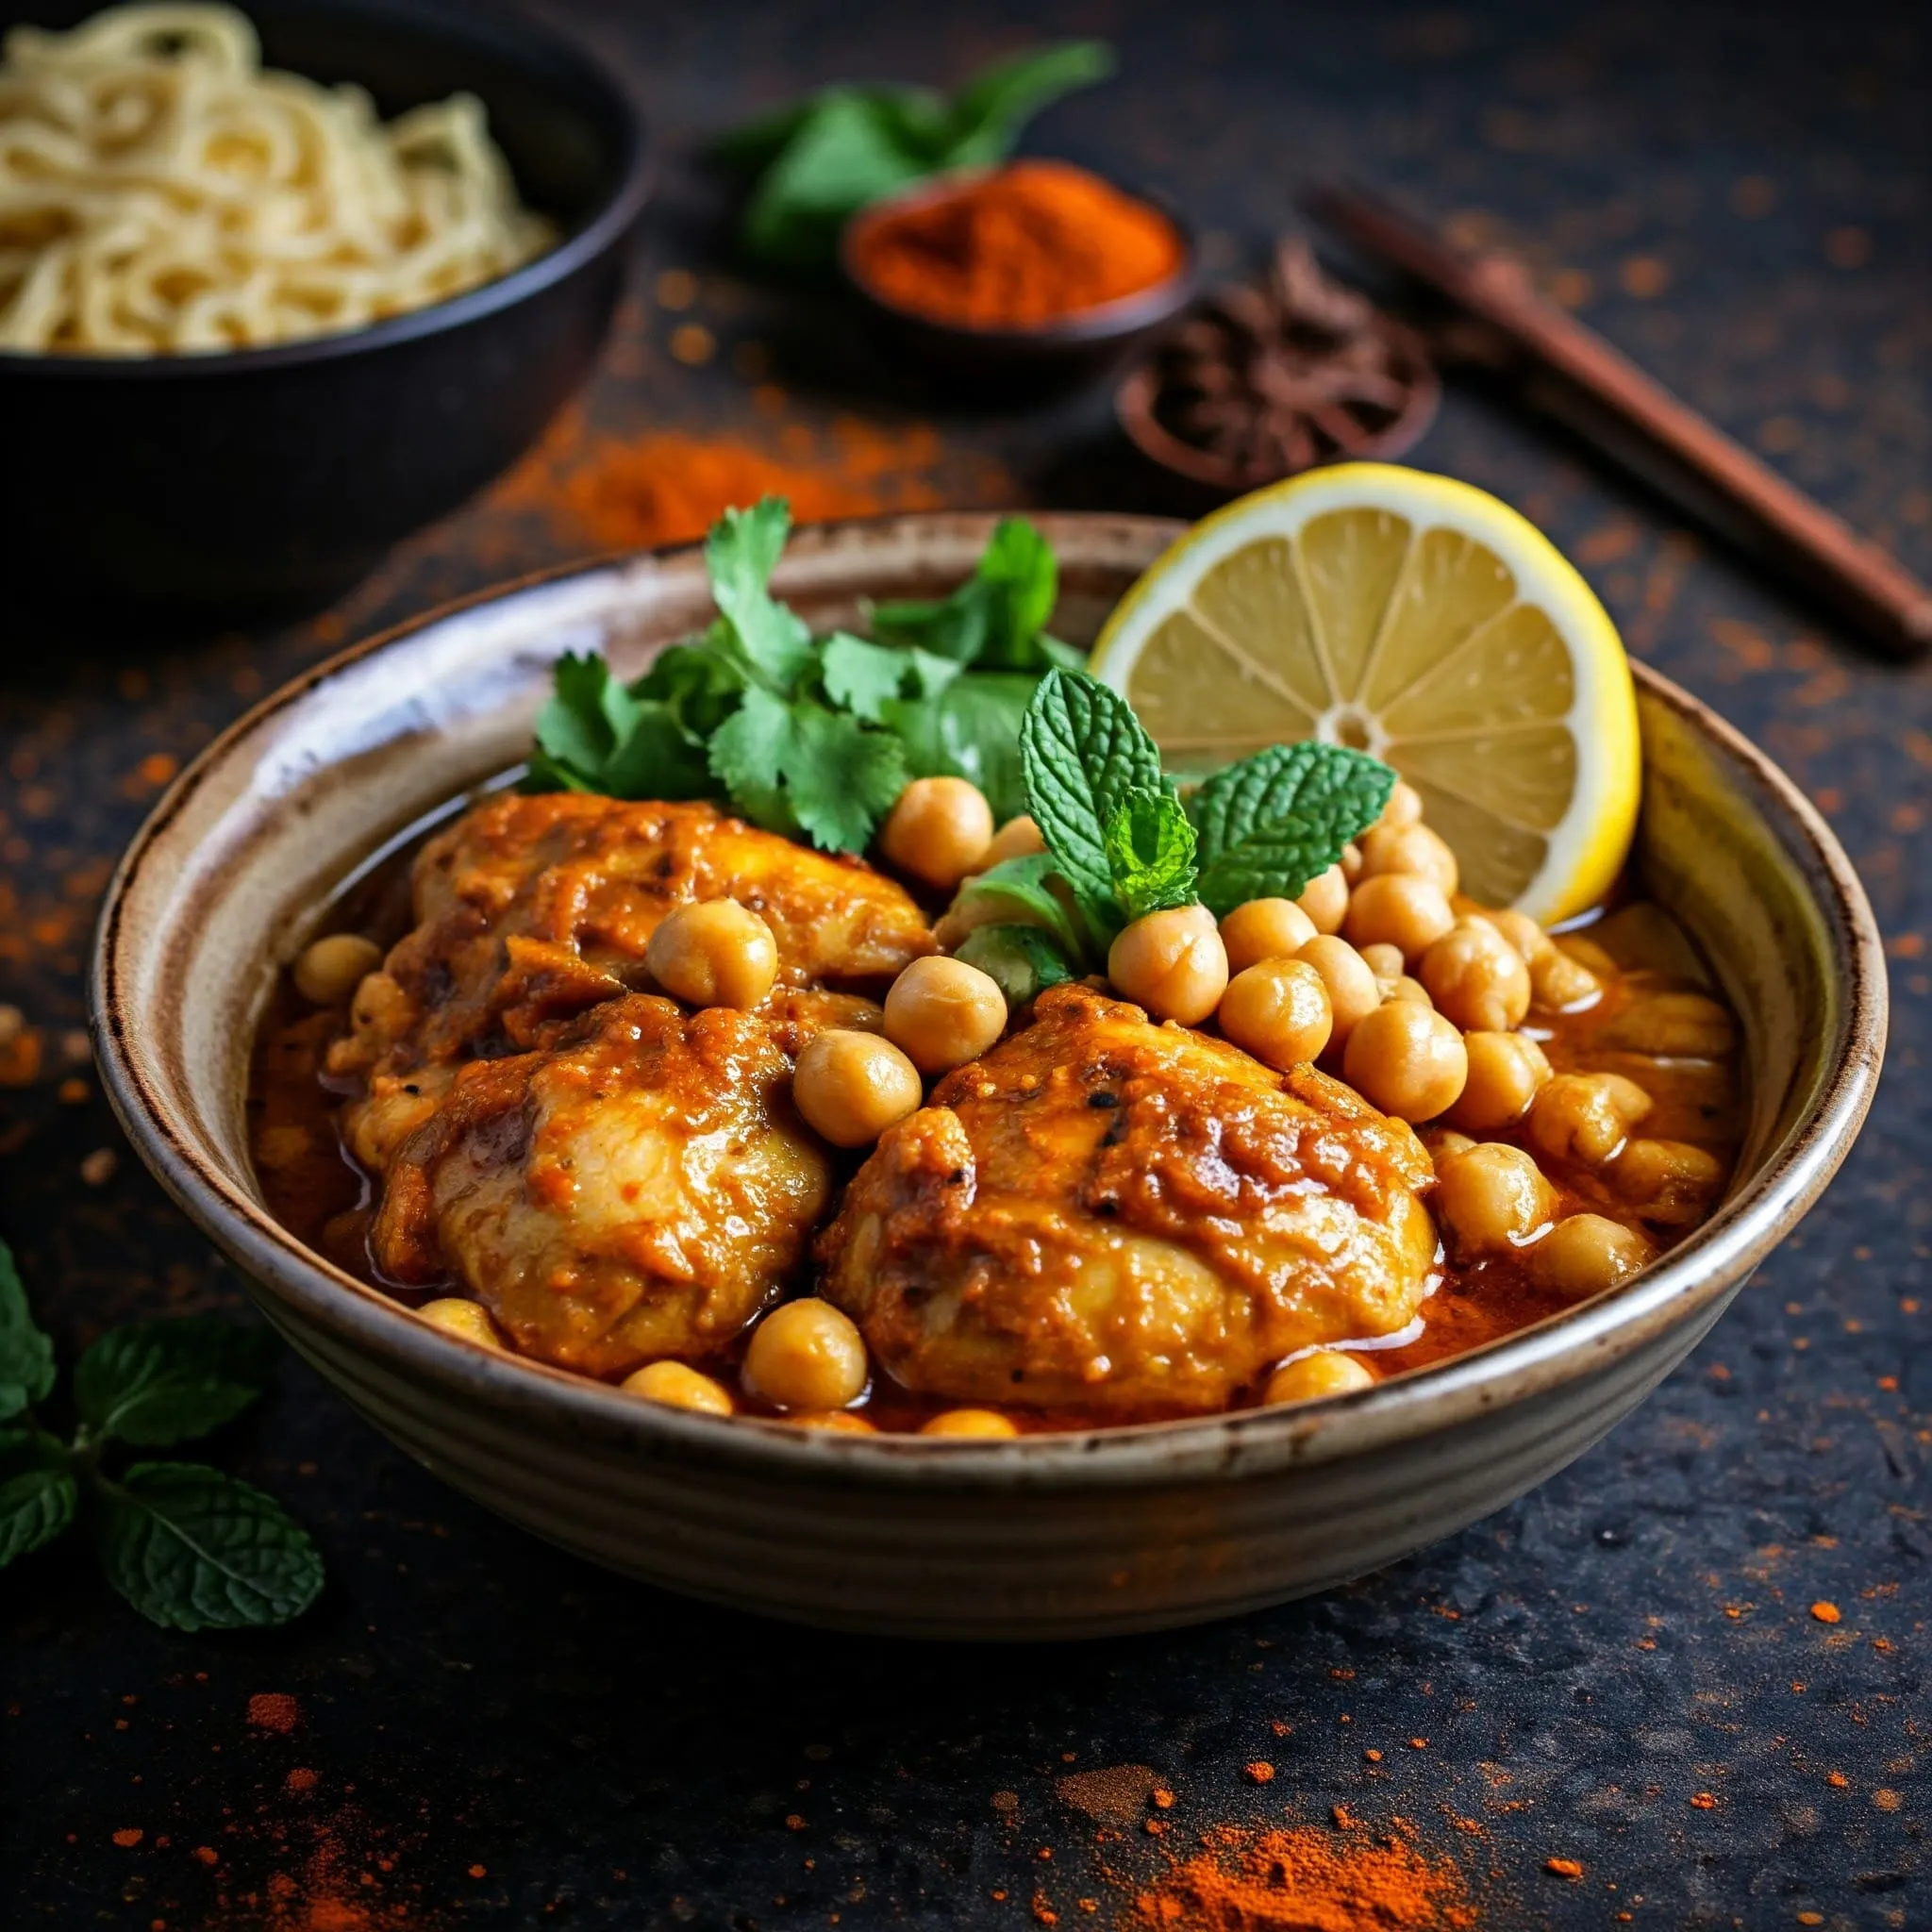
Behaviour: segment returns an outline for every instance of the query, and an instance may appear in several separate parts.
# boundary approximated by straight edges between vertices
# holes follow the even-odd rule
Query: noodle
[[[553,225],[524,208],[476,98],[462,92],[382,124],[365,92],[262,69],[257,33],[243,14],[221,4],[116,7],[63,35],[21,26],[7,35],[0,61],[0,351],[137,355],[242,348],[346,330],[438,302],[507,273],[553,243]]]

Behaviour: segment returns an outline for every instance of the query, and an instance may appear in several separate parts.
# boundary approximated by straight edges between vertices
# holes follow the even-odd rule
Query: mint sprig
[[[141,1461],[117,1471],[113,1452],[119,1445],[161,1446],[201,1436],[231,1420],[264,1391],[275,1350],[266,1334],[207,1317],[148,1321],[111,1330],[84,1353],[75,1372],[72,1393],[79,1425],[67,1440],[38,1424],[30,1409],[53,1393],[57,1378],[53,1344],[33,1320],[8,1249],[0,1241],[0,1400],[22,1424],[0,1431],[0,1569],[52,1541],[78,1521],[89,1527],[107,1579],[138,1611],[158,1624],[184,1630],[280,1624],[308,1608],[323,1587],[322,1560],[308,1534],[268,1495],[203,1463]]]
[[[1195,831],[1173,789],[1136,788],[1128,792],[1107,824],[1105,841],[1116,901],[1129,921],[1150,912],[1186,906],[1195,901],[1197,840]]]

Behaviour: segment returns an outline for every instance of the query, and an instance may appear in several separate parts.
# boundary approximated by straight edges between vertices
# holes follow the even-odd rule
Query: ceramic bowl
[[[1596,1441],[1685,1357],[1825,1185],[1857,1132],[1879,1070],[1887,997],[1877,932],[1851,866],[1819,816],[1766,758],[1695,700],[1638,666],[1646,777],[1637,863],[1645,886],[1698,936],[1744,1024],[1754,1092],[1738,1183],[1718,1214],[1651,1271],[1572,1311],[1480,1351],[1337,1400],[1177,1423],[994,1442],[850,1435],[683,1413],[451,1339],[306,1249],[267,1214],[250,1161],[244,1104],[246,1045],[275,974],[313,931],[323,901],[357,863],[461,790],[517,762],[558,653],[600,649],[626,675],[710,612],[702,558],[694,547],[553,576],[456,606],[343,654],[262,703],[211,745],[167,794],[128,851],[108,892],[92,969],[92,1022],[103,1077],[134,1145],[173,1195],[246,1277],[268,1318],[369,1420],[436,1474],[538,1535],[603,1565],[711,1601],[824,1625],[939,1638],[1066,1639],[1210,1620],[1326,1588],[1452,1533],[1536,1485]],[[969,573],[992,520],[936,513],[804,531],[787,552],[775,588],[821,627],[856,619],[860,596],[933,596]],[[1058,634],[1082,640],[1180,525],[1121,515],[1041,516],[1063,564]]]
[[[245,614],[324,603],[366,573],[394,541],[448,511],[511,464],[591,370],[613,311],[646,190],[648,162],[641,119],[622,85],[572,41],[532,18],[441,0],[246,0],[269,65],[368,89],[385,117],[464,89],[479,97],[525,200],[558,223],[559,243],[509,274],[449,300],[355,330],[251,350],[143,358],[0,354],[0,415],[8,459],[0,466],[0,563],[10,590],[28,589],[63,615],[80,599],[97,607]],[[0,0],[0,30],[17,19],[62,28],[95,11],[100,0]]]

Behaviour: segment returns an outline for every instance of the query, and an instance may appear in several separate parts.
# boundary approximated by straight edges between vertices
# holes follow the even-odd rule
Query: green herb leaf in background
[[[1058,642],[1041,635],[1058,601],[1058,561],[1050,545],[1030,521],[1009,516],[997,525],[972,576],[942,600],[886,602],[872,608],[872,634],[883,643],[917,646],[959,664],[992,669],[1042,671],[1052,662],[1048,648]]]
[[[708,535],[704,552],[714,598],[752,675],[778,692],[790,692],[813,663],[814,650],[810,630],[793,611],[770,596],[769,580],[782,553],[791,521],[786,500],[768,496],[749,509],[727,508]]]
[[[7,1420],[26,1410],[51,1393],[56,1376],[54,1350],[50,1338],[34,1323],[10,1251],[0,1242],[0,1420]]]
[[[1107,823],[1105,840],[1115,898],[1129,922],[1151,912],[1192,904],[1196,893],[1196,834],[1173,789],[1138,787],[1128,791]]]
[[[1029,703],[1020,737],[1027,805],[1058,868],[1073,889],[1091,923],[1107,937],[1123,924],[1108,846],[1108,826],[1131,791],[1168,789],[1158,750],[1124,698],[1089,675],[1056,669],[1045,674]]]
[[[208,1433],[239,1414],[261,1393],[270,1380],[275,1346],[266,1330],[245,1328],[213,1317],[188,1317],[134,1323],[108,1332],[82,1355],[74,1374],[74,1399],[91,1441],[117,1440],[145,1447],[165,1446]]]
[[[1048,933],[1070,962],[1087,958],[1092,941],[1062,879],[1054,855],[1042,852],[1005,860],[965,881],[956,898],[950,913],[970,927],[990,924],[1027,924]]]
[[[187,1631],[280,1624],[304,1612],[319,1594],[324,1579],[320,1556],[307,1534],[264,1492],[202,1464],[143,1461],[131,1466],[116,1482],[106,1482],[98,1536],[99,1556],[109,1581],[136,1609],[158,1624]]]
[[[58,1538],[80,1515],[85,1495],[99,1556],[108,1579],[135,1608],[160,1625],[187,1630],[279,1624],[306,1609],[323,1586],[322,1559],[308,1537],[269,1496],[204,1464],[140,1462],[115,1476],[108,1461],[116,1441],[154,1446],[201,1435],[233,1418],[264,1390],[275,1349],[268,1334],[208,1317],[146,1321],[109,1331],[82,1355],[72,1393],[81,1424],[70,1442],[31,1422],[0,1430],[0,1569]],[[15,1376],[4,1388],[25,1396],[14,1414],[51,1394],[56,1379],[52,1344],[33,1323],[8,1248],[0,1241],[0,1350]]]
[[[934,698],[888,702],[880,720],[901,738],[911,776],[953,775],[967,778],[987,796],[997,824],[1026,810],[1020,748],[1021,726],[1038,680],[1029,674],[968,671],[958,675]]]
[[[1219,917],[1249,899],[1273,896],[1296,898],[1312,879],[1339,861],[1345,844],[1374,824],[1386,805],[1397,775],[1389,766],[1364,753],[1328,743],[1305,741],[1270,748],[1209,776],[1193,794],[1188,805],[1199,837],[1200,897]]]
[[[825,694],[833,703],[870,724],[883,723],[888,707],[908,692],[913,702],[936,696],[958,675],[958,664],[918,648],[892,649],[839,631],[825,640],[821,649],[821,674]]]
[[[721,165],[756,177],[741,218],[740,239],[748,256],[772,267],[824,271],[835,258],[840,231],[852,213],[899,188],[946,169],[994,164],[1008,158],[1027,121],[1053,99],[1112,73],[1112,55],[1102,42],[1075,41],[1018,57],[981,73],[952,97],[911,86],[838,85],[757,119],[712,144],[711,158]]]
[[[1020,1008],[1048,987],[1073,979],[1073,969],[1059,945],[1041,927],[1020,924],[988,924],[975,927],[955,950],[954,957],[987,973],[999,985],[1010,1009]]]

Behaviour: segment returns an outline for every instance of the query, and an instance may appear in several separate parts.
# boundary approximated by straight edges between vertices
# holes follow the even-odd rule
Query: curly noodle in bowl
[[[552,245],[553,225],[524,208],[477,100],[462,93],[382,123],[365,92],[262,69],[256,31],[243,14],[221,5],[134,5],[104,11],[67,34],[20,27],[7,35],[0,65],[0,351],[125,355],[237,349],[347,330],[439,302],[507,273]]]

